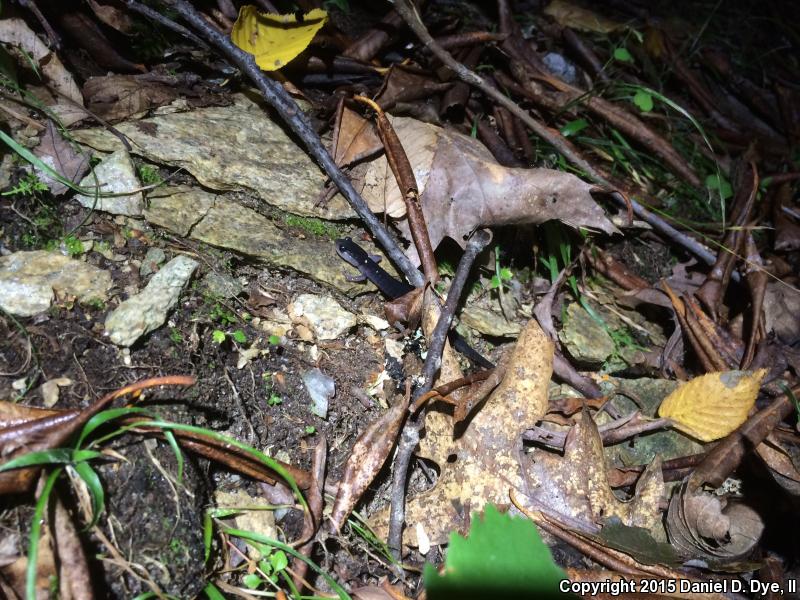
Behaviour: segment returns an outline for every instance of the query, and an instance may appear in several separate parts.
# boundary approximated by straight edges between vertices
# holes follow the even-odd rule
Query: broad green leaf
[[[232,332],[231,336],[233,340],[240,344],[246,343],[247,339],[247,338],[243,331],[238,329],[233,332]]]
[[[327,20],[327,13],[320,9],[314,9],[299,19],[295,14],[278,15],[260,12],[254,5],[242,6],[231,33],[231,39],[236,46],[253,55],[258,66],[265,71],[273,71],[281,68],[301,53],[311,42],[314,36]]]
[[[575,135],[590,125],[586,119],[581,118],[570,121],[564,125],[561,129],[561,133],[566,137],[574,136]]]
[[[706,187],[709,189],[718,191],[722,199],[725,200],[729,198],[733,195],[732,188],[729,182],[719,173],[715,173],[708,176],[705,181]]]
[[[242,580],[245,586],[251,589],[256,589],[260,587],[263,583],[263,579],[258,575],[253,573],[244,576]]]
[[[438,574],[432,565],[426,563],[424,573],[425,588],[428,600],[483,598],[520,599],[550,597],[559,593],[559,581],[566,579],[565,573],[554,563],[549,549],[542,540],[534,524],[530,520],[501,513],[493,505],[487,505],[483,516],[474,513],[468,538],[452,533],[443,574]]]
[[[623,47],[619,47],[614,50],[613,56],[615,60],[617,60],[621,62],[625,62],[629,63],[633,62],[633,57],[627,49]]]
[[[219,590],[213,584],[209,583],[204,587],[203,591],[209,600],[225,600],[225,598]]]
[[[648,112],[652,111],[654,104],[652,95],[643,90],[638,90],[634,96],[633,99],[634,104],[643,112]]]
[[[224,342],[225,338],[225,334],[223,331],[219,330],[214,330],[212,333],[212,339],[215,343],[220,344]]]

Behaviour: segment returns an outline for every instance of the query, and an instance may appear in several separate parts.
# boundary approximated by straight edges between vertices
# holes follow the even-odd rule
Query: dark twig
[[[414,394],[413,402],[431,390],[437,373],[441,365],[441,359],[450,327],[472,265],[478,254],[484,249],[491,239],[491,235],[485,230],[479,230],[470,239],[460,260],[446,300],[436,325],[430,337],[428,351],[422,373],[423,381]],[[407,421],[400,439],[394,465],[391,500],[391,508],[388,539],[388,546],[396,558],[400,556],[402,544],[402,533],[405,511],[405,488],[408,469],[413,451],[419,440],[419,435],[424,424],[427,411],[424,407],[412,418]]]
[[[255,63],[254,57],[235,46],[227,37],[207,23],[197,11],[185,0],[162,0],[165,4],[177,10],[179,14],[216,47],[220,50],[255,83],[264,98],[281,116],[298,137],[303,141],[310,153],[322,167],[375,237],[380,243],[390,259],[397,265],[412,285],[418,288],[424,284],[424,278],[405,255],[389,232],[371,211],[361,196],[355,189],[350,181],[338,167],[302,111],[279,83],[266,76]]]
[[[208,44],[189,30],[181,25],[165,17],[158,12],[149,7],[142,4],[136,0],[125,0],[127,7],[133,11],[138,13],[185,37],[204,49],[209,49]]]

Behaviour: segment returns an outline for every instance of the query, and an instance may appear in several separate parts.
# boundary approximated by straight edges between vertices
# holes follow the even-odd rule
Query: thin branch
[[[338,167],[303,112],[279,83],[266,76],[256,64],[253,56],[235,46],[231,40],[205,21],[201,15],[185,0],[163,0],[163,3],[175,9],[179,14],[248,76],[258,88],[264,98],[278,113],[306,146],[309,152],[321,166],[385,250],[388,256],[400,269],[413,286],[419,287],[424,284],[424,277],[412,264],[389,232],[372,212],[350,181]]]
[[[414,403],[419,398],[431,390],[437,373],[441,365],[441,359],[448,333],[472,265],[478,254],[484,249],[491,239],[491,235],[485,230],[479,230],[469,240],[459,263],[445,303],[439,318],[430,338],[428,351],[422,373],[423,381],[414,393]],[[413,451],[419,441],[419,435],[424,423],[427,410],[423,408],[416,417],[407,421],[400,439],[394,465],[391,500],[391,507],[388,540],[388,546],[396,558],[400,556],[402,544],[402,531],[405,515],[405,488],[408,469]]]

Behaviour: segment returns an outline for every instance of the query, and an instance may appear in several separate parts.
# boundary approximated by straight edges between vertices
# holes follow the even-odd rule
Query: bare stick
[[[322,167],[375,237],[380,243],[390,259],[397,265],[412,285],[418,288],[424,284],[424,277],[412,264],[389,232],[371,211],[366,203],[334,161],[302,111],[280,84],[266,76],[257,65],[252,55],[238,48],[224,35],[204,20],[202,16],[185,0],[163,0],[163,3],[173,8],[190,24],[225,55],[255,83],[264,98],[278,113],[305,144],[309,152]]]
[[[484,230],[479,230],[470,239],[460,260],[444,306],[431,336],[428,351],[423,369],[423,383],[415,390],[414,403],[432,388],[436,375],[441,365],[441,359],[448,333],[465,284],[474,261],[477,256],[491,240],[490,234]],[[405,488],[409,464],[413,451],[419,440],[419,434],[424,424],[427,411],[424,407],[416,417],[408,420],[401,436],[394,464],[391,500],[391,507],[388,540],[388,545],[396,559],[400,556],[402,544],[402,532],[405,510]]]

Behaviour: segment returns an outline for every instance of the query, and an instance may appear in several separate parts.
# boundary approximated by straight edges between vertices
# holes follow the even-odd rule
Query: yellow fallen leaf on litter
[[[761,369],[755,372],[745,371],[730,371],[709,373],[691,380],[675,390],[662,401],[659,410],[659,415],[673,420],[677,429],[705,442],[709,442],[723,437],[733,431],[745,421],[750,410],[753,406],[763,378],[767,370]]]
[[[327,19],[327,13],[320,9],[314,9],[298,20],[295,14],[280,15],[260,12],[254,5],[242,6],[231,33],[231,39],[236,46],[254,55],[257,64],[262,70],[273,71],[281,68],[297,56],[309,45],[317,31],[323,26]]]
[[[624,27],[623,24],[604,17],[592,11],[579,6],[568,0],[554,0],[544,9],[544,13],[556,20],[560,25],[574,29],[585,31],[600,33],[608,33]]]

